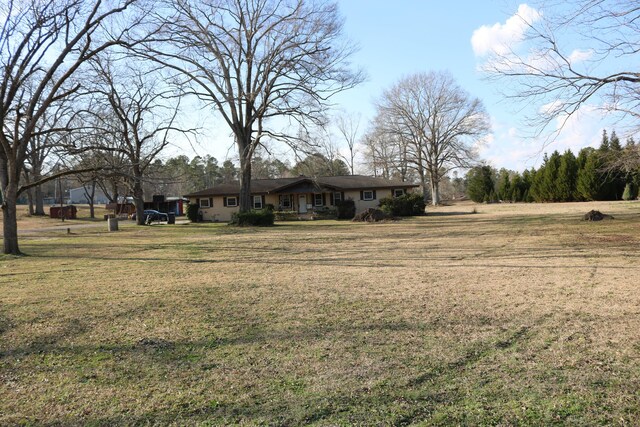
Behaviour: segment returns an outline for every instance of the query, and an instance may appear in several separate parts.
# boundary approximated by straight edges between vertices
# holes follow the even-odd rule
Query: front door
[[[307,206],[306,195],[302,194],[298,196],[300,197],[299,198],[298,202],[299,206],[299,213],[307,213]]]

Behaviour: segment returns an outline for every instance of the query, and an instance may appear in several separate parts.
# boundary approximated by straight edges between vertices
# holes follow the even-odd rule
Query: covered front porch
[[[325,211],[330,208],[334,207],[336,202],[344,199],[344,193],[333,188],[321,187],[308,181],[297,185],[286,188],[281,188],[266,198],[272,200],[274,207],[277,211],[282,211],[295,212],[301,215],[313,214],[319,211]]]

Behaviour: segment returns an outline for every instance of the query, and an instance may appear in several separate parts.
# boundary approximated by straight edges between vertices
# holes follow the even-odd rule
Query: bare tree
[[[127,30],[111,26],[105,31],[105,23],[125,11],[135,0],[122,0],[87,2],[83,0],[53,1],[19,1],[9,0],[0,3],[0,183],[3,215],[3,252],[7,254],[19,254],[16,205],[18,196],[26,187],[20,187],[19,180],[23,170],[28,146],[33,137],[39,133],[38,125],[54,102],[76,93],[79,87],[72,79],[84,63],[98,53],[121,42]],[[48,128],[47,133],[61,130]],[[51,175],[43,179],[48,180],[56,178]]]
[[[369,131],[363,136],[364,158],[364,165],[369,173],[376,177],[380,176],[386,179],[389,179],[391,175],[391,165],[395,156],[389,155],[389,152],[393,150],[392,145],[386,143],[387,141],[374,131]]]
[[[99,182],[111,173],[115,173],[122,169],[112,167],[105,159],[102,152],[95,150],[89,150],[81,153],[75,163],[76,169],[80,169],[87,170],[87,172],[77,174],[76,178],[82,186],[84,195],[89,205],[90,218],[95,218],[95,197],[96,189],[99,188]]]
[[[539,3],[540,7],[528,16],[518,16],[526,29],[524,40],[508,45],[495,46],[483,67],[491,79],[506,80],[504,95],[520,100],[527,105],[534,104],[537,108],[530,118],[539,134],[557,117],[563,123],[584,105],[589,103],[607,110],[622,113],[622,118],[630,117],[634,123],[632,130],[640,129],[640,74],[635,63],[640,47],[640,9],[636,0],[607,1],[603,0],[565,0]]]
[[[63,140],[67,138],[71,127],[70,122],[73,118],[74,112],[71,106],[73,101],[69,99],[62,99],[50,105],[43,115],[41,121],[36,124],[37,128],[28,143],[24,165],[25,182],[28,184],[41,182],[43,178],[49,175],[46,162],[52,152],[63,144]],[[36,215],[45,215],[44,208],[44,198],[41,185],[37,185],[28,191],[30,213]]]
[[[396,138],[407,150],[407,159],[417,172],[420,178],[424,193],[430,192],[433,206],[440,202],[439,191],[440,180],[452,169],[470,167],[476,155],[475,145],[489,130],[488,118],[479,99],[471,97],[455,83],[450,74],[431,72],[417,74],[404,78],[390,89],[385,91],[377,105],[378,119],[385,133]]]
[[[103,144],[92,140],[88,146],[100,150],[121,153],[128,164],[128,170],[120,170],[121,174],[125,175],[136,207],[136,220],[138,225],[145,225],[143,185],[146,171],[170,142],[169,136],[173,133],[185,133],[189,131],[176,126],[176,117],[180,109],[180,98],[174,97],[172,89],[162,84],[158,73],[140,66],[133,67],[128,65],[119,66],[106,57],[97,57],[92,60],[93,69],[96,75],[96,80],[91,86],[91,91],[94,95],[94,103],[91,109],[95,111],[96,127],[90,132],[98,132]]]
[[[351,175],[354,175],[354,170],[355,158],[357,154],[356,145],[358,140],[360,123],[360,116],[352,114],[340,114],[337,118],[336,126],[342,138],[347,145],[349,151],[348,156],[340,155],[341,158],[346,162],[350,169]]]
[[[309,120],[318,122],[328,106],[328,99],[334,94],[361,82],[362,74],[352,71],[347,61],[354,51],[354,45],[346,42],[342,36],[342,19],[334,2],[295,0],[178,0],[173,3],[173,14],[164,16],[154,43],[147,43],[140,54],[151,57],[182,75],[189,87],[187,91],[218,111],[233,133],[240,160],[240,210],[251,209],[250,188],[252,156],[265,136],[273,140],[294,141],[296,136],[280,130],[282,126],[275,118],[286,117],[299,122]]]
[[[379,112],[373,120],[369,129],[363,138],[363,144],[365,151],[365,163],[371,172],[376,176],[381,176],[387,179],[398,179],[404,182],[414,181],[415,175],[409,166],[409,159],[408,140],[397,133],[393,133],[388,131],[393,126],[387,122],[387,117]]]

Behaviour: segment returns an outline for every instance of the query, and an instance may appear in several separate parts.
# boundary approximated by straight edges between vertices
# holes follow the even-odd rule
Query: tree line
[[[610,136],[604,131],[599,148],[586,147],[580,150],[577,156],[570,150],[560,153],[556,150],[550,156],[545,154],[542,164],[538,169],[532,168],[521,173],[502,169],[498,171],[489,166],[479,166],[471,169],[466,176],[467,194],[474,202],[560,202],[606,200],[631,200],[637,198],[640,184],[640,162],[638,162],[638,146],[632,136],[622,145],[614,130]]]
[[[50,2],[8,0],[0,3],[0,198],[3,214],[3,253],[19,254],[17,227],[17,200],[20,195],[63,176],[74,175],[94,186],[97,178],[124,183],[135,201],[138,223],[142,226],[144,187],[160,153],[179,138],[195,138],[200,129],[187,127],[179,120],[184,100],[196,100],[200,108],[220,116],[234,139],[239,166],[240,209],[251,209],[250,188],[253,155],[269,141],[295,146],[300,140],[281,126],[283,117],[303,127],[324,123],[331,96],[363,81],[363,73],[348,62],[356,47],[343,34],[343,23],[335,1],[309,2],[302,0],[258,0],[247,2],[232,0],[189,0],[174,2],[131,0],[97,1],[69,0]]]
[[[144,192],[161,153],[179,139],[197,139],[200,130],[180,122],[185,105],[218,115],[234,140],[240,186],[239,210],[251,210],[251,183],[258,154],[271,143],[296,149],[309,143],[307,129],[325,126],[333,95],[362,83],[365,74],[350,63],[357,45],[344,36],[342,19],[336,1],[276,0],[183,0],[172,2],[137,0],[88,1],[68,0],[47,2],[8,0],[0,3],[0,193],[3,215],[3,253],[19,254],[17,227],[17,197],[33,189],[36,213],[42,210],[38,193],[44,183],[73,174],[94,188],[98,173],[116,192],[119,181],[133,197],[141,226]],[[451,171],[468,168],[477,162],[476,146],[489,133],[489,120],[481,101],[460,88],[449,73],[431,71],[404,77],[382,93],[376,103],[376,115],[363,141],[365,160],[374,175],[420,182],[425,197],[430,194],[433,204],[439,203],[441,189]],[[528,77],[522,97],[551,95],[560,100],[565,89],[580,95],[557,109],[545,109],[552,117],[573,113],[600,88],[611,88],[611,106],[637,118],[637,73],[624,72],[602,77],[576,74],[573,68],[538,75],[539,70],[513,56],[504,57],[497,54],[489,70],[508,78]],[[584,7],[591,24],[605,25],[616,42],[601,49],[605,58],[637,53],[636,25],[608,25],[620,17],[634,16],[635,9],[622,2],[615,11]],[[356,125],[343,121],[339,129],[350,151],[337,155],[333,147],[304,151],[306,155],[303,173],[321,163],[333,174],[354,172]],[[538,184],[537,171],[526,191],[528,198],[544,200],[600,196],[601,188],[594,195],[586,196],[571,187],[559,197]],[[558,65],[572,63],[558,50],[540,49],[559,58]],[[544,161],[550,172],[561,159],[555,153]],[[517,189],[526,187],[509,175],[509,185]],[[619,30],[625,37],[616,39]]]

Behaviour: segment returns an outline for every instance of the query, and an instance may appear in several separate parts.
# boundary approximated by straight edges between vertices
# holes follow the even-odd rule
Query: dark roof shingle
[[[407,188],[418,187],[418,185],[397,181],[388,180],[383,178],[358,175],[350,175],[346,176],[336,176],[320,177],[314,178],[303,176],[289,178],[267,179],[255,179],[251,181],[251,192],[254,194],[262,194],[275,193],[293,186],[305,183],[309,183],[321,188],[329,188],[337,190],[355,190],[389,188]],[[240,186],[238,181],[232,183],[222,184],[186,195],[185,197],[237,195],[239,192]]]

